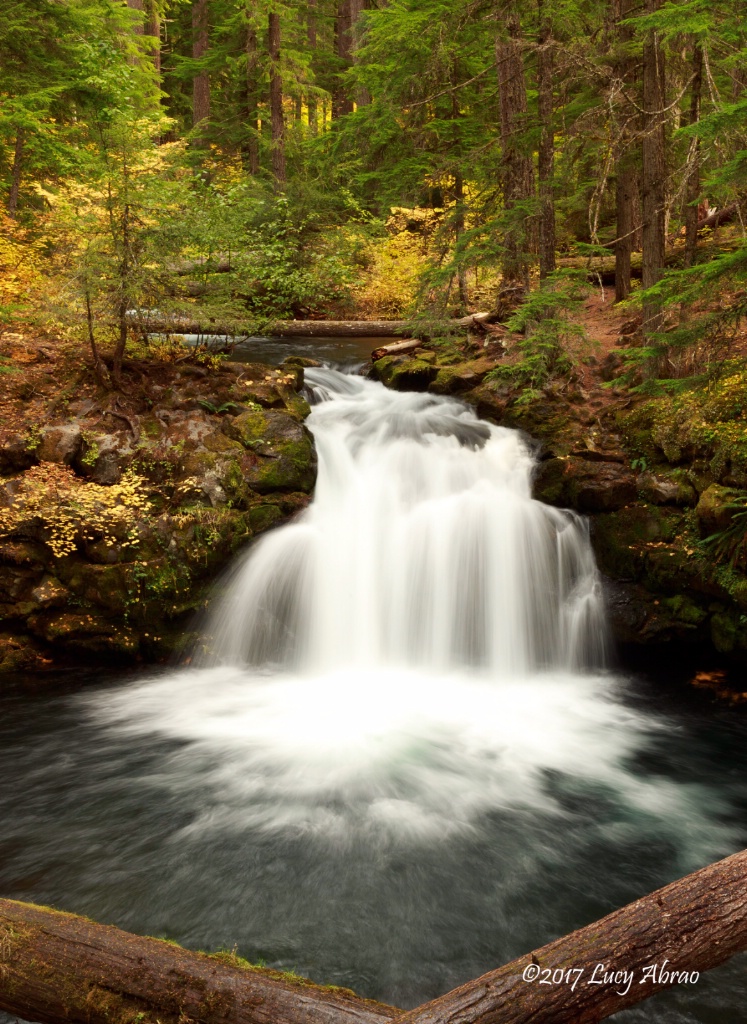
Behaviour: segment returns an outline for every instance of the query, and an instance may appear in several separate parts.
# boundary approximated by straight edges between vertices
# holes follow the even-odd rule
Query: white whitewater
[[[710,816],[717,804],[698,789],[639,774],[628,766],[660,724],[615,699],[616,679],[599,670],[604,658],[605,628],[599,581],[583,518],[531,500],[532,452],[518,433],[481,422],[461,403],[432,396],[389,392],[376,382],[315,368],[306,376],[319,401],[308,420],[319,452],[319,476],[313,503],[296,522],[263,536],[238,563],[211,610],[209,651],[199,664],[86,698],[95,719],[138,740],[151,735],[177,743],[163,758],[163,772],[142,781],[189,794],[195,817],[182,837],[222,828],[246,836],[270,835],[344,851],[361,842],[375,858],[386,844],[437,843],[456,835],[473,836],[493,815],[517,813],[531,833],[539,816],[566,819],[563,791],[582,792],[620,807],[618,823],[588,824],[606,841],[655,832],[687,848],[682,870],[711,858],[725,838]],[[534,855],[527,851],[522,860],[530,871]]]
[[[531,500],[532,454],[517,432],[480,422],[463,404],[429,395],[391,392],[377,383],[325,369],[307,370],[307,382],[321,400],[308,420],[319,453],[319,475],[313,503],[301,521],[264,538],[243,563],[212,615],[208,630],[215,638],[209,662],[284,668],[319,673],[342,669],[404,667],[442,672],[465,667],[483,667],[496,676],[516,676],[547,667],[573,669],[602,663],[605,631],[600,589],[585,520]]]

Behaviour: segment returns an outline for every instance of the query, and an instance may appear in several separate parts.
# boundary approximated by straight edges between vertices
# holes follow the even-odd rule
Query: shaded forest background
[[[525,336],[522,358],[533,360],[532,379],[560,367],[567,320],[582,283],[614,282],[615,300],[633,300],[641,318],[642,341],[624,354],[630,381],[677,380],[723,362],[746,308],[741,283],[747,264],[743,224],[747,151],[747,4],[738,0],[538,0],[525,4],[502,0],[315,0],[283,4],[246,0],[3,0],[0,48],[0,180],[5,206],[0,304],[6,319],[23,315],[92,346],[97,372],[104,378],[96,347],[113,345],[115,381],[127,343],[146,342],[145,314],[188,317],[246,332],[276,318],[410,316],[442,323],[473,309],[489,310]]]

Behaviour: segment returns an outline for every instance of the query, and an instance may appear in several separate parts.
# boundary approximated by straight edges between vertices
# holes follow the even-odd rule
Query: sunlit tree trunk
[[[270,68],[270,105],[272,142],[271,165],[276,189],[282,189],[286,180],[285,148],[282,81],[280,65],[280,15],[276,12],[269,12],[268,28]]]

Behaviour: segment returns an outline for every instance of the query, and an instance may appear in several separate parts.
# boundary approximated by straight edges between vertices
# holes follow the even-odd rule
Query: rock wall
[[[69,419],[18,432],[8,427],[0,435],[0,673],[41,670],[87,658],[118,662],[163,658],[190,640],[186,630],[195,611],[203,604],[210,585],[238,549],[260,533],[289,519],[308,504],[316,478],[316,457],[312,437],[302,422],[310,410],[301,393],[304,369],[294,365],[275,370],[262,365],[225,364],[212,374],[198,367],[174,368],[155,402],[136,416],[120,411],[115,398],[104,410],[89,399],[68,405]]]

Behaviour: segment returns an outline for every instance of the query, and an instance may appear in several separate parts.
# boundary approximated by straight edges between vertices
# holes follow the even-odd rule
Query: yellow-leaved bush
[[[150,502],[145,490],[145,480],[132,471],[126,471],[119,483],[109,486],[81,481],[69,467],[53,463],[42,463],[25,472],[11,506],[0,509],[0,538],[42,529],[44,541],[57,558],[74,553],[78,542],[102,539],[108,545],[120,544],[124,547],[135,547],[139,541],[132,531],[139,519],[149,510]]]

